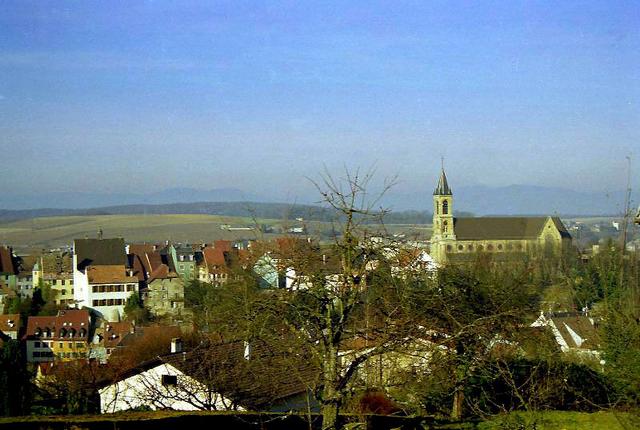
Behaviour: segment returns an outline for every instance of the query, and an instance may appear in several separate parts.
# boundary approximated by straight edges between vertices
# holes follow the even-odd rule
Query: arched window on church
[[[449,204],[448,206],[448,200],[444,200],[442,206],[442,213],[445,215],[449,214],[448,213]]]
[[[443,225],[442,231],[445,233],[448,231],[448,224],[446,220],[445,222],[444,220]]]
[[[439,214],[439,202],[436,202],[436,214]]]

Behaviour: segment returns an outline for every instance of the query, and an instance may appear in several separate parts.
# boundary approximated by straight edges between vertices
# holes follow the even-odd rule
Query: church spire
[[[436,189],[435,189],[433,194],[436,195],[452,195],[452,192],[448,184],[446,176],[444,169],[443,162],[442,164],[441,173],[439,179]]]

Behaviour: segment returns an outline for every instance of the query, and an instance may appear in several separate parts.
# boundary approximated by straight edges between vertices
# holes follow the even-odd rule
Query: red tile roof
[[[217,267],[222,267],[226,265],[226,262],[224,254],[225,251],[221,248],[217,248],[205,247],[203,250],[203,254],[205,258],[206,263],[210,268]]]
[[[130,276],[127,273],[124,265],[102,265],[100,266],[89,266],[87,270],[88,280],[90,284],[104,284],[137,282],[138,278]]]
[[[13,260],[11,249],[0,245],[0,273],[18,274]]]
[[[215,249],[219,249],[223,251],[231,251],[232,247],[232,242],[228,240],[215,240],[214,243],[214,247]]]
[[[59,311],[57,316],[32,316],[28,318],[27,327],[25,338],[30,339],[39,338],[57,340],[67,339],[87,341],[90,328],[90,319],[89,312],[85,310],[72,309],[68,310]],[[75,336],[69,337],[71,330],[75,331]],[[61,332],[65,334],[61,337]],[[80,335],[84,332],[84,336]]]
[[[124,337],[130,333],[135,332],[135,327],[132,323],[124,321],[126,322],[106,322],[103,333],[104,335],[104,346],[107,348],[112,348],[117,346],[121,342]]]
[[[148,281],[150,283],[157,279],[169,279],[178,277],[177,273],[171,271],[167,265],[163,264],[155,269],[151,274]]]
[[[19,331],[21,325],[21,321],[20,314],[0,314],[0,331],[5,333],[14,331],[17,332]]]

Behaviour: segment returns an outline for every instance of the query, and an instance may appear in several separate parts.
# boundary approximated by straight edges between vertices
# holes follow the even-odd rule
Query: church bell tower
[[[433,216],[433,225],[432,242],[447,240],[456,240],[454,229],[453,206],[453,199],[452,192],[448,184],[444,168],[442,167],[438,183],[433,193],[433,201],[434,205]]]

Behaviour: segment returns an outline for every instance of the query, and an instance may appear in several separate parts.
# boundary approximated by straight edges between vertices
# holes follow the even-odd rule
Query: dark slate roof
[[[444,169],[442,169],[441,172],[440,176],[436,189],[435,189],[433,194],[436,195],[452,195],[452,192],[450,187],[449,187],[448,183]]]
[[[474,217],[470,218],[454,218],[454,232],[458,240],[496,240],[519,239],[534,239],[539,236],[545,224],[549,217]],[[556,217],[551,217],[554,223],[563,237],[570,237],[561,221]]]
[[[124,239],[120,238],[112,239],[74,239],[74,251],[77,256],[78,269],[82,270],[89,265],[126,265],[126,260]]]
[[[600,340],[598,332],[595,326],[589,318],[585,316],[566,316],[564,317],[553,317],[551,318],[564,340],[570,348],[592,349],[596,350],[600,348]],[[583,339],[583,343],[579,345],[576,344],[567,327],[574,331],[579,336]]]

